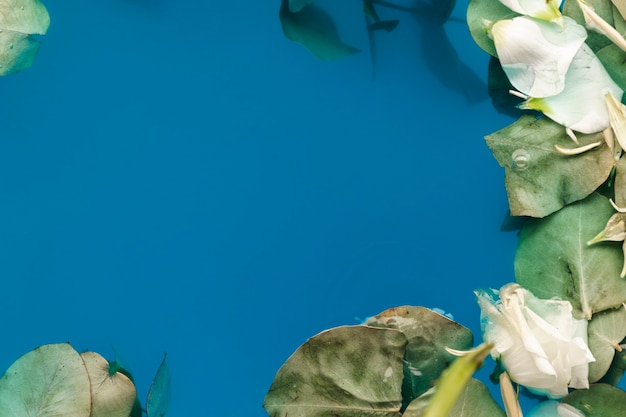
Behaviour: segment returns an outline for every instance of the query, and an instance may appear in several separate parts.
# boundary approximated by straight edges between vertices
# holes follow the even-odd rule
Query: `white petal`
[[[568,17],[563,17],[563,27],[555,23],[522,16],[516,18],[497,21],[491,28],[491,32],[499,59],[505,72],[511,83],[516,89],[531,97],[545,97],[557,94],[563,90],[565,82],[565,76],[574,56],[587,37],[586,29]]]
[[[562,0],[500,0],[505,6],[514,11],[521,14],[545,20],[552,20],[560,18],[561,14],[559,10]]]
[[[610,93],[620,101],[623,91],[610,77],[596,56],[587,45],[583,44],[574,57],[565,78],[565,88],[560,94],[543,98],[531,98],[522,104],[521,108],[538,110],[561,125],[582,133],[597,133],[609,127],[609,116],[605,98],[606,93]]]

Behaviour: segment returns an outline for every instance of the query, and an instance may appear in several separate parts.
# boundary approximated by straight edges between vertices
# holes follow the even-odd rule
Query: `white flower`
[[[574,56],[585,40],[587,36],[585,28],[569,17],[563,17],[562,25],[552,22],[521,16],[511,19],[500,20],[493,24],[490,31],[502,67],[512,85],[521,92],[532,97],[542,97],[551,96],[559,93],[564,89],[565,76]]]
[[[574,319],[571,305],[568,301],[539,299],[517,284],[509,284],[502,287],[499,292],[494,290],[475,292],[481,309],[481,321],[484,341],[493,343],[492,357],[500,359],[513,381],[525,386],[534,392],[547,395],[552,398],[560,398],[568,394],[568,387],[577,388],[588,388],[588,363],[595,360],[587,345],[587,321]]]
[[[500,0],[500,2],[512,10],[518,13],[544,20],[550,20],[559,19],[562,15],[559,10],[562,0]]]
[[[518,107],[525,109],[532,109],[540,111],[553,120],[566,127],[582,133],[594,133],[599,132],[609,127],[610,121],[605,96],[610,92],[618,101],[622,98],[623,90],[613,81],[591,49],[584,43],[579,49],[573,59],[565,76],[565,86],[562,92],[553,96],[538,98],[530,98]]]

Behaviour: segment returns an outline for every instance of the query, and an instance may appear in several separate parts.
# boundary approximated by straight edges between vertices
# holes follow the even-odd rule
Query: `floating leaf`
[[[83,417],[89,417],[91,408],[90,381],[84,364],[79,354],[68,343],[41,346],[26,354],[13,363],[0,380],[0,416],[17,416],[58,417],[62,416]]]
[[[493,56],[497,56],[493,40],[489,37],[487,27],[485,26],[486,22],[493,22],[504,19],[509,19],[519,15],[508,8],[498,1],[490,0],[470,0],[467,10],[467,22],[471,34],[474,40],[481,49]]]
[[[102,356],[95,352],[88,351],[81,354],[83,360],[89,376],[91,391],[91,396],[92,404],[90,417],[127,417],[130,413],[137,395],[135,387],[131,380],[126,376],[119,372],[110,373],[109,364]]]
[[[39,50],[40,42],[32,37],[31,34],[45,34],[49,26],[50,20],[48,13],[44,5],[38,0],[3,0],[0,4],[0,75],[8,75],[25,69],[31,66]]]
[[[505,417],[505,413],[491,395],[487,387],[481,382],[472,378],[466,386],[450,411],[449,415],[456,417]],[[421,417],[423,414],[436,389],[434,386],[433,388],[411,402],[403,414],[403,417]]]
[[[498,162],[505,170],[505,181],[511,214],[517,216],[543,217],[556,211],[568,204],[586,197],[593,192],[608,178],[614,163],[611,151],[605,144],[600,133],[589,135],[582,135],[578,137],[581,146],[602,140],[603,145],[579,155],[564,155],[555,150],[555,144],[567,149],[576,146],[568,136],[562,126],[545,117],[537,119],[530,115],[525,115],[511,125],[484,138]]]
[[[401,331],[363,326],[344,326],[325,331],[311,338],[294,353],[279,370],[264,401],[264,407],[271,417],[312,417],[319,416],[356,417],[361,416],[398,417],[401,405],[402,361],[407,340]]]
[[[615,193],[614,200],[618,207],[626,207],[626,158],[622,157],[617,162],[616,166],[616,170],[614,182],[614,189]]]
[[[613,7],[610,0],[584,0],[593,8],[597,14],[610,24],[613,25]],[[592,50],[595,53],[612,43],[606,36],[592,30],[588,30],[588,35],[586,43]],[[581,26],[586,26],[585,19],[577,1],[564,1],[563,14],[575,19]]]
[[[597,51],[597,56],[600,60],[610,76],[622,89],[626,89],[626,51],[621,50],[617,45],[611,44]]]
[[[170,375],[169,368],[166,362],[166,354],[164,357],[153,381],[148,394],[146,407],[147,411],[147,417],[163,417],[166,415],[169,408],[170,398]]]
[[[554,297],[571,301],[575,316],[590,319],[595,313],[620,306],[626,299],[626,280],[619,277],[623,259],[620,245],[613,242],[602,242],[588,247],[587,242],[603,229],[608,219],[614,211],[607,198],[595,193],[585,200],[572,204],[543,219],[529,219],[521,231],[514,264],[517,282],[538,297],[548,299]]]
[[[584,416],[613,417],[623,416],[626,409],[626,392],[620,389],[607,384],[594,384],[587,390],[576,390],[567,395],[562,402],[580,410]]]
[[[469,350],[473,344],[473,336],[470,330],[456,322],[442,315],[424,307],[403,306],[389,309],[367,320],[365,324],[370,326],[396,329],[404,333],[408,341],[404,360],[404,380],[402,390],[404,406],[432,387],[433,383],[455,357],[445,350],[449,348],[460,350]]]
[[[295,13],[289,11],[288,0],[282,0],[279,16],[285,36],[289,39],[302,45],[319,58],[323,60],[336,60],[353,54],[359,52],[359,50],[343,43],[340,38],[338,31],[331,17],[323,10],[311,4],[305,6],[299,12]]]
[[[606,310],[600,313],[593,315],[588,327],[588,345],[596,361],[589,364],[589,381],[594,382],[598,381],[604,376],[611,365],[616,351],[621,350],[619,344],[626,336],[626,308],[620,307],[616,309]]]

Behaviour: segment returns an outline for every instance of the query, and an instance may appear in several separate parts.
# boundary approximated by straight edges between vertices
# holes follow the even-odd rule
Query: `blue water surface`
[[[131,366],[142,399],[165,352],[172,372],[171,416],[263,417],[262,401],[280,365],[309,337],[329,327],[356,323],[389,307],[408,304],[442,308],[479,335],[479,312],[472,290],[512,282],[516,235],[499,231],[508,207],[502,173],[482,137],[513,122],[493,109],[485,91],[488,56],[474,44],[462,20],[468,2],[459,1],[444,28],[393,10],[379,8],[382,17],[401,19],[396,31],[376,33],[377,54],[373,73],[361,0],[315,2],[333,16],[345,41],[363,52],[339,61],[323,62],[283,35],[278,17],[280,1],[120,0],[46,0],[52,23],[35,63],[29,70],[0,79],[0,267],[3,310],[0,368],[5,369],[18,357],[41,344],[70,341],[77,350],[92,349],[111,359],[116,350]]]

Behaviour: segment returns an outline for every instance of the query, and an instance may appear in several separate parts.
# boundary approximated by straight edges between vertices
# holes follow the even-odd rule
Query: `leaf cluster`
[[[141,417],[143,413],[132,377],[127,367],[122,366],[119,361],[110,363],[96,352],[88,351],[79,353],[68,343],[42,345],[27,353],[13,363],[0,379],[0,416],[25,417],[29,416],[46,417],[70,416],[75,417]],[[169,370],[164,357],[153,381],[146,402],[146,417],[165,417],[169,406],[170,386]]]

